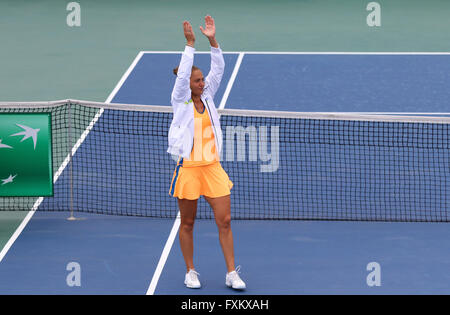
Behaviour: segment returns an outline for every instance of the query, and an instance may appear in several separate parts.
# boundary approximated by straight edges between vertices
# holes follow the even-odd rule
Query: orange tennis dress
[[[169,194],[174,197],[182,199],[196,200],[202,195],[213,198],[229,195],[233,184],[230,180],[227,174],[221,165],[219,155],[216,149],[214,134],[209,115],[205,108],[203,112],[199,114],[194,105],[194,138],[192,151],[189,159],[180,158],[174,171],[170,187]]]

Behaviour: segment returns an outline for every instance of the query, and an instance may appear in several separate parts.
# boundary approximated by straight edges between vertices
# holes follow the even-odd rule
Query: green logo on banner
[[[47,113],[41,113],[37,114],[0,114],[0,196],[53,196],[51,137],[51,115]]]

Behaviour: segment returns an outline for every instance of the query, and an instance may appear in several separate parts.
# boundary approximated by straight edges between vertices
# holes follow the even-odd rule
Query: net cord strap
[[[369,114],[361,113],[322,112],[300,112],[278,111],[245,110],[233,109],[218,109],[220,115],[252,117],[292,118],[297,119],[337,120],[360,121],[406,122],[415,123],[425,123],[450,124],[450,117],[431,116],[434,115],[446,115],[446,113],[420,113],[426,116],[402,115],[394,115],[386,113]],[[23,109],[36,107],[45,108],[56,107],[67,104],[77,104],[83,106],[102,109],[122,110],[129,111],[158,112],[172,113],[172,106],[151,105],[108,103],[70,99],[66,100],[62,100],[43,102],[0,102],[0,108],[12,108]]]

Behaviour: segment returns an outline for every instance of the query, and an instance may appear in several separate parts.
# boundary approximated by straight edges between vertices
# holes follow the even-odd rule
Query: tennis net
[[[448,222],[450,218],[450,117],[428,117],[274,112],[262,111],[220,110],[222,131],[224,136],[221,164],[234,184],[231,197],[232,219],[398,221]],[[50,197],[0,197],[0,210],[68,211],[169,218],[175,218],[178,211],[176,199],[168,195],[177,159],[166,153],[168,132],[172,117],[172,108],[163,106],[109,104],[72,100],[31,103],[0,103],[0,113],[27,113],[42,112],[51,113],[52,121],[54,195]],[[202,198],[198,206],[197,218],[212,219],[214,214]],[[0,172],[0,179],[7,175]]]

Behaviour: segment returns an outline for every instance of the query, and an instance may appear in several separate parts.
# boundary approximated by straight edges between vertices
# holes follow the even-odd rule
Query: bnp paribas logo
[[[47,113],[31,114],[9,114],[0,113],[0,197],[29,196],[53,196],[52,168],[52,156],[51,115]]]

